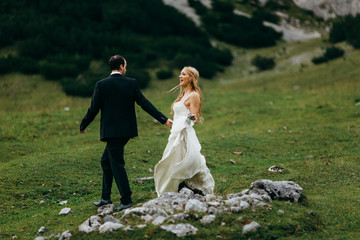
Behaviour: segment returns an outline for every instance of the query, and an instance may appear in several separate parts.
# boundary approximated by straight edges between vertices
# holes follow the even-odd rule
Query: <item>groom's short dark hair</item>
[[[119,66],[122,65],[124,66],[125,62],[124,56],[123,58],[121,55],[113,55],[115,56],[111,56],[109,60],[109,63],[111,70],[117,70],[121,67]]]

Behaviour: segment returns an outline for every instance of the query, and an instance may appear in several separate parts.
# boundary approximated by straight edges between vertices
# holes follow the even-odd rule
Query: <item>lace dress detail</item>
[[[174,117],[173,124],[166,148],[165,149],[162,158],[155,167],[154,174],[155,187],[158,196],[165,192],[177,192],[179,184],[185,181],[186,184],[193,189],[198,189],[204,194],[212,194],[214,190],[215,182],[209,170],[206,165],[205,157],[200,153],[201,147],[193,127],[194,123],[188,120],[189,109],[185,107],[184,102],[193,94],[197,94],[195,91],[190,94],[173,105]]]

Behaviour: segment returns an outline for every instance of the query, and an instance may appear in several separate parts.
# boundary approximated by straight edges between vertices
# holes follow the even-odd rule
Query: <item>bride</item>
[[[206,161],[203,155],[200,153],[201,147],[193,127],[197,122],[202,120],[201,116],[202,94],[198,83],[199,73],[194,67],[184,67],[179,75],[180,83],[180,93],[178,97],[174,102],[171,107],[174,117],[173,124],[166,148],[165,149],[162,158],[155,167],[154,172],[154,178],[156,191],[159,197],[163,192],[176,192],[185,186],[203,195],[212,194],[215,186],[214,180],[209,170],[206,165]]]

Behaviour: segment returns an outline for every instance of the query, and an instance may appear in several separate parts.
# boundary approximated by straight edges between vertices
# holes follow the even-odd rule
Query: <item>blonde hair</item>
[[[202,102],[202,94],[198,81],[199,77],[199,73],[198,70],[193,67],[189,66],[186,66],[182,69],[185,70],[187,74],[189,74],[190,83],[193,91],[194,91],[199,95],[200,101],[200,107],[199,112],[196,117],[202,122],[202,114],[201,110]],[[173,109],[173,105],[181,100],[185,93],[184,89],[185,88],[181,87],[180,88],[179,94],[176,100],[172,103],[171,108],[171,112],[172,116],[174,114]]]

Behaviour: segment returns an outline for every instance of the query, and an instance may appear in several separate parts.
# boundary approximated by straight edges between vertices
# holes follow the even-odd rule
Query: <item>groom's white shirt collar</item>
[[[113,73],[112,71],[110,75],[117,74],[122,74],[118,71],[113,71]]]

